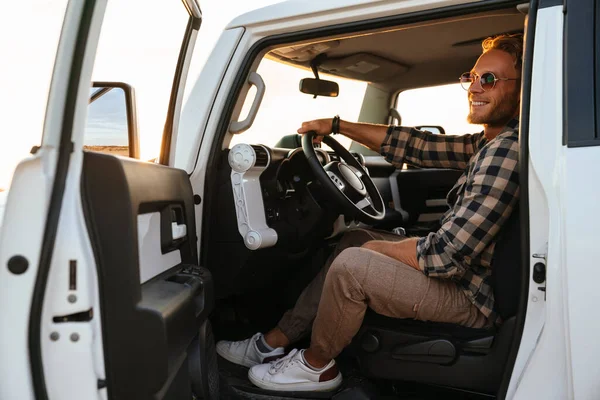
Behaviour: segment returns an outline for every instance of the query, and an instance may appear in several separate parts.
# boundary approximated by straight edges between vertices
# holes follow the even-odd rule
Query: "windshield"
[[[446,135],[459,135],[483,131],[483,126],[470,124],[466,120],[469,110],[467,92],[457,83],[451,84],[407,90],[398,94],[396,107],[402,117],[401,126],[440,126],[444,128]]]
[[[230,143],[230,148],[237,143],[260,144],[272,147],[284,136],[296,133],[302,122],[320,118],[331,118],[337,114],[343,119],[354,121],[358,120],[367,83],[342,78],[321,73],[321,79],[334,80],[339,86],[339,97],[315,97],[299,92],[299,83],[302,78],[313,78],[312,72],[306,70],[267,59],[263,59],[257,71],[262,76],[266,87],[265,94],[253,125],[245,132],[234,135]],[[247,114],[255,95],[256,91],[253,87],[246,98],[239,120],[243,120]],[[348,148],[351,140],[338,134],[335,138]]]

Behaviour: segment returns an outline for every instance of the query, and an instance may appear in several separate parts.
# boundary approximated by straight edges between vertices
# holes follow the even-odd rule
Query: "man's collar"
[[[513,118],[507,123],[505,125],[499,133],[492,139],[488,139],[485,135],[485,131],[482,131],[481,133],[483,140],[480,146],[480,148],[487,143],[495,139],[501,135],[508,133],[511,134],[518,132],[519,126],[519,119],[517,118]]]
[[[506,125],[506,127],[502,130],[504,131],[509,129],[512,130],[518,130],[519,126],[519,119],[517,118],[512,118]]]

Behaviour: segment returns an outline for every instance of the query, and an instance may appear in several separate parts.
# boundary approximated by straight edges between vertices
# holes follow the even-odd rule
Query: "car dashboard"
[[[231,182],[238,228],[247,248],[252,251],[277,245],[295,249],[305,247],[315,235],[325,237],[332,231],[333,223],[338,218],[340,213],[336,206],[329,201],[309,167],[304,153],[301,148],[291,149],[272,148],[261,145],[251,145],[242,143],[232,147],[228,155],[228,161],[231,168]],[[337,153],[319,148],[316,153],[322,165],[339,160]],[[354,155],[364,167],[364,158],[359,154]]]

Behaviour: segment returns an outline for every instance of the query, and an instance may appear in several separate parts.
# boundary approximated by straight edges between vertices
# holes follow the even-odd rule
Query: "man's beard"
[[[497,106],[493,108],[488,112],[484,114],[474,115],[471,111],[467,117],[467,121],[471,124],[476,124],[490,126],[504,126],[517,113],[519,106],[519,95],[518,97],[519,88],[517,87],[515,91],[511,93],[507,93],[500,101]]]

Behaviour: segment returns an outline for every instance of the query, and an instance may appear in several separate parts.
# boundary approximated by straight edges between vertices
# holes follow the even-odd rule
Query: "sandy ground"
[[[113,155],[125,156],[129,156],[129,146],[84,146],[84,150],[105,153]]]

